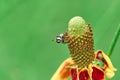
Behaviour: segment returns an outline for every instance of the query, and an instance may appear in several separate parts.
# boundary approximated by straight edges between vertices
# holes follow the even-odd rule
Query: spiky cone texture
[[[86,67],[93,61],[95,57],[94,53],[94,49],[93,46],[94,48],[94,43],[92,30],[90,25],[85,23],[85,21],[83,20],[81,21],[82,18],[80,17],[75,17],[71,20],[70,20],[69,24],[68,33],[67,31],[64,35],[64,38],[66,41],[68,45],[68,47],[70,51],[71,56],[75,64],[80,68],[81,67],[85,67],[86,65]],[[78,22],[82,22],[83,23],[78,23]],[[73,21],[77,21],[77,23],[75,22]],[[73,23],[72,25],[70,24]],[[79,30],[80,29],[82,30]]]
[[[94,44],[92,31],[90,25],[86,23],[82,17],[75,17],[71,19],[69,23],[68,30],[62,37],[60,35],[61,40],[66,43],[67,42],[69,50],[70,50],[71,57],[64,61],[57,70],[51,79],[52,80],[68,80],[71,75],[72,80],[105,80],[105,74],[108,78],[112,78],[115,74],[114,71],[116,71],[116,68],[114,68],[111,61],[107,55],[101,50],[94,52]],[[101,67],[100,62],[104,63],[103,64]],[[73,65],[74,64],[76,65]]]

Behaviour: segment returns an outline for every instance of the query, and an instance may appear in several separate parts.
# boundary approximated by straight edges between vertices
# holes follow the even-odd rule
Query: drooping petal
[[[89,69],[84,68],[80,71],[79,76],[79,80],[91,80],[90,77],[88,70]]]
[[[105,73],[108,78],[112,78],[114,75],[115,73],[113,72],[117,70],[117,69],[113,67],[112,63],[110,59],[103,51],[100,50],[95,53],[96,57],[96,59],[101,60],[104,64],[104,65],[103,69]]]
[[[92,76],[92,80],[106,80],[104,78],[104,74],[103,70],[102,70],[99,68],[94,66],[94,67],[91,68],[93,69]]]
[[[96,58],[99,60],[102,60],[103,63],[112,70],[116,70],[113,66],[111,60],[110,59],[103,51],[99,50],[98,52],[97,50],[96,56],[97,54]]]
[[[70,58],[69,58],[63,62],[55,73],[51,79],[52,80],[68,80],[69,77],[71,72],[71,68],[67,68],[67,66],[71,66],[73,64],[73,60]]]

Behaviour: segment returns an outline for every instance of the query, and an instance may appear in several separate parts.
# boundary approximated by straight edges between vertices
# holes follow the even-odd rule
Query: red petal
[[[77,69],[71,69],[71,72],[72,80],[77,80]]]
[[[103,53],[102,51],[98,51],[96,55],[96,57],[98,60],[102,60],[102,61],[108,68],[108,63],[107,62],[104,58]]]
[[[81,80],[90,80],[90,75],[89,77],[88,70],[86,69],[84,69],[80,71],[79,78]]]
[[[104,72],[96,67],[92,67],[93,70],[92,75],[92,79],[95,80],[104,80]]]

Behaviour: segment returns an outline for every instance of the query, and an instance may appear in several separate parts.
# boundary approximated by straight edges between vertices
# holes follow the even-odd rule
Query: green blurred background
[[[94,31],[95,50],[101,49],[105,52],[108,52],[109,47],[112,39],[119,23],[120,23],[120,0],[0,0],[0,80],[49,80],[63,60],[64,60],[70,56],[69,53],[67,46],[62,44],[58,44],[51,40],[54,40],[56,36],[57,35],[66,31],[69,19],[70,19],[75,16],[82,16],[86,21],[92,25],[93,33]],[[119,39],[111,56],[111,59],[114,65],[118,70],[115,76],[110,80],[120,80],[120,71],[119,73],[120,67],[120,49],[120,36]]]

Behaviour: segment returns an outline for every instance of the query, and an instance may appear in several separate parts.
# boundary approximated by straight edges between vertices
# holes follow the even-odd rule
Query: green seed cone
[[[79,25],[81,28],[82,30],[83,28],[82,29],[82,25],[83,25],[83,26],[88,28],[84,28],[86,30],[79,32],[78,33],[79,29],[77,29],[72,32],[69,31],[64,34],[64,37],[68,45],[68,47],[70,51],[71,56],[74,61],[77,66],[78,64],[78,67],[84,67],[89,65],[94,59],[94,48],[93,50],[94,44],[92,31],[90,25],[89,25],[85,23],[85,25],[84,25],[83,24],[81,25],[79,23]],[[72,23],[72,27],[74,26]],[[77,26],[76,24],[77,28],[80,28]],[[77,33],[74,32],[77,31]],[[71,28],[70,30],[72,31]]]

